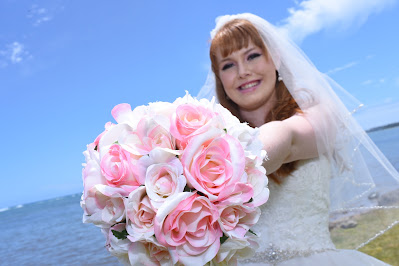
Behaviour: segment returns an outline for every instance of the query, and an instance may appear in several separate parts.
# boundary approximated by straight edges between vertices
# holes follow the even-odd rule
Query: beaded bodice
[[[297,169],[284,179],[280,185],[272,181],[269,182],[270,196],[268,202],[261,207],[262,213],[258,222],[253,228],[254,232],[260,235],[259,242],[260,246],[255,256],[249,261],[256,262],[268,262],[273,263],[272,259],[281,260],[297,256],[305,256],[309,254],[326,250],[335,249],[331,240],[328,228],[329,216],[329,195],[330,167],[328,160],[324,157],[320,157],[312,160],[305,160],[298,162]]]

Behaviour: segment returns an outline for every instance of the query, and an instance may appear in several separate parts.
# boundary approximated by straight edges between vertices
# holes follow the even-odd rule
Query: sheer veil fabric
[[[327,75],[320,73],[299,47],[275,27],[262,18],[245,12],[244,14],[220,16],[216,20],[216,26],[211,33],[211,39],[224,24],[233,19],[245,19],[249,21],[257,28],[274,63],[287,88],[297,102],[314,129],[316,135],[319,154],[328,157],[332,171],[330,182],[330,227],[339,237],[333,240],[338,248],[355,249],[360,248],[399,222],[399,174],[352,116],[361,105],[358,101]],[[210,70],[205,84],[200,91],[196,98],[211,98],[215,96],[215,74]],[[351,230],[342,229],[341,225],[346,221],[356,219],[357,226]]]

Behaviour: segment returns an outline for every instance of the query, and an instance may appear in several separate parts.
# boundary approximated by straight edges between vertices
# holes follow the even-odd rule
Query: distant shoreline
[[[391,128],[399,126],[399,122],[395,122],[397,123],[393,123],[382,126],[376,127],[366,130],[367,133],[373,132],[377,131]]]

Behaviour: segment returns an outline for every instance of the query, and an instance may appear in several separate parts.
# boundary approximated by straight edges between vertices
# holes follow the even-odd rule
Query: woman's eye
[[[231,63],[227,63],[229,64],[225,64],[222,68],[222,70],[226,70],[232,67],[234,65]]]
[[[254,54],[250,54],[248,57],[248,60],[251,60],[256,58],[262,55],[258,53],[252,53]]]

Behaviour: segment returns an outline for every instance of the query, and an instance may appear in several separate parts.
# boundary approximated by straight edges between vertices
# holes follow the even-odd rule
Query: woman
[[[354,250],[337,250],[331,240],[328,226],[337,237],[337,244],[347,237],[352,240],[341,245],[346,248],[359,248],[399,222],[399,202],[392,202],[383,206],[369,195],[388,195],[399,192],[399,175],[352,117],[348,110],[337,96],[343,89],[316,69],[296,46],[266,21],[251,14],[218,17],[216,28],[211,32],[212,40],[210,52],[212,71],[198,97],[210,97],[216,94],[220,103],[227,108],[242,121],[260,129],[260,137],[270,159],[264,163],[269,177],[270,200],[262,207],[262,216],[253,230],[260,234],[260,247],[252,258],[246,259],[244,263],[291,265],[386,265],[374,258]],[[354,231],[345,231],[342,227],[355,225],[359,223]],[[345,105],[349,106],[354,100],[344,96]],[[365,158],[372,169],[368,169]],[[380,186],[375,184],[376,176]],[[372,226],[366,223],[372,220]]]

